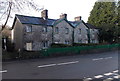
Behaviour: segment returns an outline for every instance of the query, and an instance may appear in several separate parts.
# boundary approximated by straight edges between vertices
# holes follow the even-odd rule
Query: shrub
[[[52,48],[56,48],[57,46],[57,48],[62,47],[71,47],[73,45],[63,44],[58,44],[52,43],[51,46]]]
[[[9,52],[13,52],[14,50],[14,43],[13,43],[9,40],[8,39],[6,44],[7,48],[8,53]]]
[[[73,43],[73,46],[89,46],[100,45],[96,43],[87,43],[89,44],[83,43]]]

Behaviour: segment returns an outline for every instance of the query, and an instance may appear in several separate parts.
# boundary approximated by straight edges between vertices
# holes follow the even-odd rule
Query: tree
[[[117,23],[117,35],[118,33],[117,37],[119,44],[120,42],[120,0],[118,1],[117,10],[118,14],[117,17],[118,15],[117,20],[118,20]]]
[[[117,28],[118,30],[117,23],[119,19],[118,18],[117,10],[118,11],[117,9],[116,2],[96,2],[92,10],[88,19],[88,23],[92,24],[101,29],[100,32],[99,37],[100,35],[100,41],[103,41],[101,42],[105,41],[109,43],[110,43],[114,42],[117,37],[116,38],[117,34]]]
[[[92,10],[88,19],[88,23],[90,23],[98,27],[101,27],[102,24],[114,24],[116,21],[115,15],[116,17],[115,13],[116,15],[115,9],[116,7],[115,2],[96,2]]]
[[[30,10],[32,8],[36,10],[37,11],[39,11],[43,8],[41,8],[32,1],[34,0],[1,0],[0,2],[0,6],[1,8],[0,13],[2,13],[2,14],[0,18],[0,20],[4,19],[5,17],[5,21],[2,25],[2,31],[4,29],[7,24],[10,17],[12,17],[11,12],[13,11],[22,12],[27,6]],[[8,6],[7,7],[7,5],[8,5]]]

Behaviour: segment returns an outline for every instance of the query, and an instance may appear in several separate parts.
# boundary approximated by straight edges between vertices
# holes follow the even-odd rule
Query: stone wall
[[[53,40],[54,43],[59,42],[57,43],[65,44],[65,41],[68,41],[70,45],[71,43],[72,45],[73,36],[72,38],[73,32],[73,27],[68,24],[64,19],[63,21],[58,24],[55,26],[53,28],[54,32],[53,33],[54,38],[53,36],[54,42]],[[56,27],[58,27],[58,33],[56,32],[55,31]],[[66,27],[68,30],[68,34],[66,29]]]
[[[88,28],[81,22],[76,28],[75,26],[74,33],[74,43],[84,43],[88,43],[87,30]],[[80,30],[81,28],[81,32],[80,34]],[[81,39],[81,42],[80,41]]]
[[[52,27],[48,26],[36,25],[31,25],[32,27],[32,32],[26,32],[26,25],[24,25],[24,48],[26,48],[26,43],[32,42],[30,43],[32,43],[32,50],[35,50],[33,51],[38,50],[39,50],[43,48],[43,43],[44,41],[48,41],[48,48],[52,42]],[[47,27],[47,32],[44,32],[44,27]]]

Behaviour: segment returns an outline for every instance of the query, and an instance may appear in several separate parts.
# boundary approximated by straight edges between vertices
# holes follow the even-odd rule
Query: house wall
[[[99,32],[98,29],[90,29],[90,43],[99,43],[98,36]]]
[[[18,50],[20,49],[21,51],[23,48],[23,26],[17,18],[16,20],[13,31],[13,41],[15,44],[15,49]]]
[[[52,27],[48,26],[47,27],[47,32],[45,32],[43,31],[45,26],[39,25],[33,25],[24,24],[24,49],[26,49],[26,43],[32,43],[32,49],[33,51],[37,51],[43,49],[44,47],[43,42],[48,41],[48,46],[46,47],[50,47],[50,46],[52,42]],[[26,32],[26,26],[31,27],[32,26],[32,32]]]
[[[88,28],[81,22],[78,26],[74,28],[74,43],[84,43],[88,43],[88,38],[87,34],[88,34],[87,30]],[[81,28],[81,32],[80,34],[80,30]],[[81,39],[81,42],[80,41]]]
[[[54,27],[50,26],[40,25],[24,24],[21,24],[19,20],[20,19],[16,19],[16,21],[14,25],[14,29],[12,30],[13,32],[13,36],[12,34],[13,41],[15,44],[15,49],[17,50],[21,49],[21,50],[25,49],[26,51],[27,47],[32,46],[28,49],[31,49],[33,51],[38,51],[42,49],[50,47],[51,43],[67,44],[71,45],[73,42],[76,43],[88,43],[88,29],[84,23],[82,22],[76,27],[74,28],[65,20],[60,21],[58,24],[54,25]],[[100,32],[96,29],[90,29],[90,43],[99,43],[98,36],[98,32]],[[31,26],[31,31],[29,32],[27,32],[27,28],[30,28]],[[44,31],[44,28],[47,28],[47,32]],[[66,33],[66,28],[68,29],[68,33]],[[58,32],[56,32],[56,28],[58,28]],[[47,42],[47,45],[44,43]],[[81,28],[81,33],[80,31]],[[28,45],[30,46],[27,46]]]
[[[62,21],[55,26],[53,28],[53,42],[56,43],[65,44],[65,41],[69,41],[68,45],[69,44],[72,44],[73,40],[72,42],[73,38],[72,40],[73,31],[73,27],[68,24],[64,19],[63,21]],[[58,31],[60,32],[56,33],[55,31],[56,27],[58,27]],[[66,29],[67,27],[69,31],[67,35],[66,33]]]

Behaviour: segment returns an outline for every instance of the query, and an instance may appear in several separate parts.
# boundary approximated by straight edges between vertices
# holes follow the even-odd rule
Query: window
[[[65,44],[70,44],[68,43],[70,42],[65,40]]]
[[[55,42],[57,45],[60,41],[61,40],[56,40]]]
[[[57,26],[55,29],[56,34],[57,33],[59,33],[59,30]]]
[[[92,37],[94,38],[95,36],[93,33]]]
[[[90,35],[89,29],[86,29],[88,35],[89,33]]]
[[[95,32],[95,30],[93,28],[92,31],[93,35]]]
[[[68,34],[69,33],[69,29],[67,28],[65,28],[65,33]]]
[[[47,32],[47,27],[43,27],[43,32]]]
[[[85,35],[86,38],[88,38],[88,35]]]
[[[92,43],[95,43],[95,39],[92,39]]]
[[[79,34],[81,34],[81,29],[79,29]]]
[[[26,25],[26,32],[32,32],[32,26],[30,26]]]
[[[26,43],[26,50],[31,51],[32,49],[32,43]]]
[[[43,41],[43,47],[46,47],[44,48],[48,47],[48,41]]]
[[[86,45],[88,42],[87,38],[85,41]]]
[[[77,41],[79,42],[77,43],[82,43],[82,39],[81,39]]]

